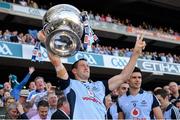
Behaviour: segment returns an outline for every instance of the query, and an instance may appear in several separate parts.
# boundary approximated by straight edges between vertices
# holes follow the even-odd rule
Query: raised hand
[[[59,56],[55,55],[53,55],[53,54],[49,52],[48,55],[49,58],[52,64],[53,64],[55,68],[59,66],[61,66],[61,61]]]
[[[29,67],[29,74],[32,74],[35,70],[35,68],[33,67]]]
[[[43,30],[41,30],[40,32],[39,30],[37,37],[38,35],[38,39],[42,42],[45,42],[46,41],[46,37]]]
[[[141,54],[143,49],[145,49],[146,44],[144,40],[143,42],[143,38],[144,36],[142,33],[141,35],[137,35],[136,44],[135,42],[134,52],[140,54]]]

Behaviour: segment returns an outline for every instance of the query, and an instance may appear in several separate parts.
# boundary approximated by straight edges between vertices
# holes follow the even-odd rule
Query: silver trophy
[[[43,28],[46,38],[47,38],[46,41],[45,46],[46,44],[46,49],[52,53],[61,57],[66,57],[71,56],[77,53],[78,49],[79,51],[81,47],[81,38],[83,34],[83,29],[82,14],[78,9],[71,5],[65,4],[61,4],[52,7],[47,11],[43,18]]]

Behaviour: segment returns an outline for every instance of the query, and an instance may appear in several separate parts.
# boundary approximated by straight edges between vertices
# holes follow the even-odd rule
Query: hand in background
[[[29,67],[29,74],[32,74],[35,70],[35,68],[33,67]]]

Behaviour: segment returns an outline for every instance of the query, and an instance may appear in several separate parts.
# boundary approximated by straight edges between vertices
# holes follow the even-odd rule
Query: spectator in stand
[[[108,13],[105,19],[106,22],[111,23],[112,23],[112,19],[110,14]]]
[[[95,20],[98,21],[100,21],[101,18],[99,14],[97,13],[95,16]]]
[[[47,114],[48,116],[48,111],[49,105],[47,101],[43,100],[39,101],[37,106],[38,114],[32,117],[30,120],[48,120],[51,118],[48,118]]]
[[[132,57],[131,57],[127,66],[123,69],[121,73],[113,77],[106,81],[101,81],[93,82],[89,80],[90,74],[90,68],[88,64],[86,59],[80,59],[73,64],[72,67],[72,73],[74,74],[75,78],[76,79],[70,79],[66,69],[62,63],[60,58],[57,56],[50,53],[49,54],[49,58],[54,66],[56,70],[57,76],[59,78],[59,82],[58,86],[60,86],[62,90],[66,93],[68,100],[70,104],[71,114],[72,119],[105,119],[106,109],[103,102],[105,97],[109,92],[107,91],[116,89],[119,85],[127,80],[131,74],[136,63],[136,61],[141,53],[143,48],[145,47],[145,43],[142,36],[137,36],[137,40],[135,46]],[[42,32],[43,31],[39,32],[39,39],[45,42],[46,38]]]
[[[117,101],[118,100],[115,101],[114,102],[108,110],[107,113],[107,118],[110,119],[117,120],[118,119],[118,115],[117,106],[119,106]],[[117,94],[116,92],[117,96],[117,99],[119,98],[118,97],[120,97],[128,91],[129,86],[130,85],[126,83],[122,83],[119,87],[118,89],[117,87]]]
[[[18,119],[18,115],[17,104],[16,103],[12,103],[8,105],[7,108],[7,112],[5,116],[5,119],[9,119],[16,120]]]
[[[112,48],[112,52],[113,56],[119,56],[119,50],[116,46],[115,50],[114,48]]]
[[[180,112],[180,99],[179,99],[174,102],[175,106],[179,109]]]
[[[163,89],[167,91],[169,95],[169,98],[171,93],[171,92],[169,88],[169,85],[165,85],[164,87],[163,85]]]
[[[16,100],[20,100],[19,99],[20,95],[19,97],[20,92],[24,86],[25,86],[29,79],[31,75],[35,70],[35,68],[33,67],[29,67],[29,72],[28,73],[22,81],[14,86],[11,92],[11,96],[13,96]],[[12,77],[10,78],[12,82],[13,82],[17,81],[17,77]]]
[[[146,51],[145,54],[147,60],[152,60],[152,54],[150,52]]]
[[[106,16],[103,14],[101,14],[100,19],[100,21],[105,22],[106,22]]]
[[[4,88],[2,84],[0,84],[0,107],[3,107],[4,105],[3,99],[4,93],[4,89],[2,88]]]
[[[29,6],[33,8],[39,9],[37,8],[39,8],[37,3],[35,1],[31,0],[30,1]]]
[[[171,53],[168,53],[167,58],[167,62],[172,63],[174,62],[174,58],[172,57]]]
[[[146,59],[145,51],[144,53],[143,51],[139,58],[142,59]]]
[[[155,91],[155,93],[154,93],[160,102],[161,103],[160,107],[161,105],[161,109],[163,112],[164,119],[180,119],[180,112],[178,108],[173,105],[173,104],[169,102],[169,96],[168,92],[162,89],[158,89],[160,90]]]
[[[4,93],[3,99],[4,105],[6,100],[6,99],[10,97],[10,95],[11,97],[10,92],[6,91]]]
[[[49,105],[48,114],[48,118],[51,118],[52,114],[57,110],[57,103],[58,99],[56,94],[54,93],[56,92],[50,92],[52,93],[48,93],[48,101]]]
[[[29,84],[29,92],[34,91],[32,90],[36,90],[36,86],[34,81],[31,81]]]
[[[36,45],[35,44],[35,39],[29,34],[24,35],[26,36],[26,44]]]
[[[5,82],[4,85],[4,91],[7,92],[5,91],[10,92],[12,90],[11,85],[9,82]]]
[[[7,28],[3,34],[3,37],[4,41],[10,42],[11,33]]]
[[[18,119],[28,119],[28,116],[27,116],[25,111],[23,107],[23,105],[26,103],[23,104],[17,103],[16,106],[17,104],[18,116],[19,114]]]
[[[19,41],[18,37],[17,34],[18,36],[18,31],[16,30],[14,31],[13,31],[10,37],[10,42],[14,42],[18,43]]]
[[[94,20],[95,18],[93,13],[92,12],[91,10],[89,13],[89,20]]]
[[[131,57],[132,53],[133,53],[133,49],[126,48],[125,53],[124,51],[124,56],[127,57]]]
[[[20,112],[20,114],[25,114],[27,118],[28,117],[29,120],[32,116],[35,116],[37,114],[37,111],[35,110],[33,112],[35,113],[32,116],[30,116],[30,112],[31,112],[33,106],[32,105],[30,102],[25,102],[24,104],[22,104],[23,110],[21,109],[21,113],[18,107],[18,110]],[[19,107],[19,106],[18,106]],[[32,114],[32,113],[31,114]]]
[[[29,94],[29,90],[23,89],[20,91],[20,95],[18,96],[20,96],[18,101],[16,102],[19,103],[22,105],[26,103],[27,98]]]
[[[6,108],[9,104],[14,103],[15,103],[15,99],[11,96],[10,96],[5,99],[5,103],[4,104]]]
[[[167,57],[166,59],[165,53],[159,53],[161,61],[163,62],[167,62]]]
[[[19,42],[17,43],[24,44],[25,44],[25,40],[23,39],[24,35],[22,32],[18,34],[18,36]]]
[[[180,63],[180,57],[179,57],[175,54],[173,55],[174,63]]]
[[[120,97],[119,97],[118,101],[119,107],[118,106],[119,115],[119,119],[151,119],[151,118],[150,114],[152,110],[156,119],[163,119],[163,115],[161,110],[160,108],[160,104],[159,102],[153,94],[149,92],[145,91],[141,89],[142,77],[142,73],[140,69],[136,67],[130,77],[128,81],[129,85],[129,89],[125,94]]]
[[[46,93],[47,91],[45,89],[45,85],[44,78],[40,76],[37,76],[34,81],[35,81],[36,89],[36,90],[31,91],[29,94],[28,98],[27,99],[28,101],[37,96],[37,98],[41,96],[41,95]]]
[[[19,0],[19,4],[26,7],[28,5],[28,1],[30,0]]]
[[[178,85],[176,82],[170,82],[169,84],[169,88],[171,92],[170,102],[174,103],[176,100],[180,99],[180,95]]]
[[[69,103],[66,97],[65,96],[61,96],[58,100],[57,104],[57,108],[58,108],[56,112],[52,114],[51,120],[52,118],[52,120],[55,119],[70,119],[69,114],[70,114],[70,110]]]

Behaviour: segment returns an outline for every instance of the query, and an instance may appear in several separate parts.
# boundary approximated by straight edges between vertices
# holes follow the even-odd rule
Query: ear
[[[127,81],[128,85],[130,83],[130,79],[128,79]]]
[[[77,73],[75,68],[73,68],[72,71],[73,74],[75,75]]]

